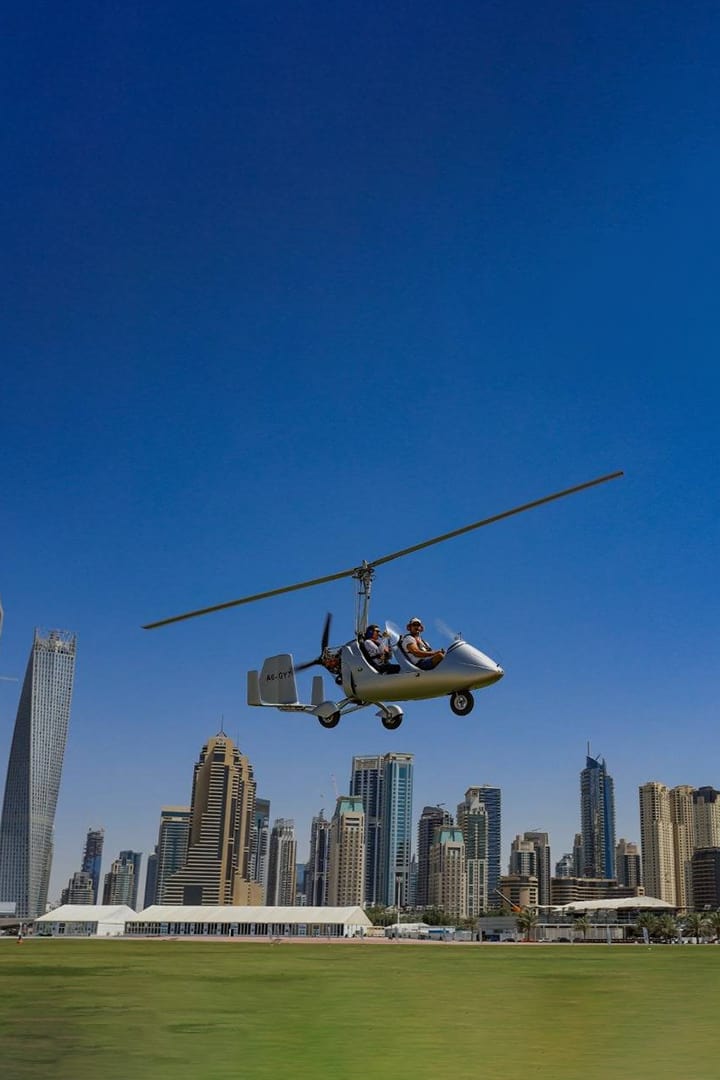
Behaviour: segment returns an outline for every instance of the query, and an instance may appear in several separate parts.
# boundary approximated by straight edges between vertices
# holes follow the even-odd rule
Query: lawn
[[[18,946],[12,939],[0,939],[0,1076],[5,1080],[145,1080],[149,1078],[180,1080],[335,1078],[339,1080],[466,1080],[646,1080],[716,1080],[720,1073],[720,947],[516,946],[421,944],[331,944],[30,940]]]

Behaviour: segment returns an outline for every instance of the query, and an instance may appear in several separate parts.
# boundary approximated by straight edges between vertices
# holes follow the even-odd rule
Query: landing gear
[[[403,712],[398,706],[392,705],[381,705],[377,715],[380,717],[382,725],[388,730],[396,730],[401,725],[403,718]]]
[[[467,690],[462,692],[454,692],[450,698],[450,707],[454,714],[460,716],[466,716],[471,712],[474,706],[474,699],[472,694]]]
[[[336,727],[340,720],[341,713],[337,711],[327,716],[318,716],[318,720],[322,727],[328,729]]]

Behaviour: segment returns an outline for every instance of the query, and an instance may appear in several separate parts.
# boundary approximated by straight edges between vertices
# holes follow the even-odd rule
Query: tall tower
[[[585,768],[580,775],[581,801],[581,828],[583,851],[583,877],[615,879],[615,827],[614,782],[607,772],[604,759],[596,759],[587,755]]]
[[[537,870],[537,860],[534,843],[517,834],[511,845],[509,865],[509,875],[517,875],[538,877]]]
[[[396,905],[398,894],[401,907],[407,904],[412,840],[412,811],[414,754],[389,753],[383,756],[383,775],[381,793],[381,808],[382,826],[380,860],[380,890],[381,902],[388,906]]]
[[[15,903],[17,915],[28,920],[45,913],[52,857],[52,836],[71,706],[76,654],[76,636],[56,629],[46,634],[36,630],[20,698],[10,753],[0,828],[0,901]]]
[[[306,897],[308,906],[325,906],[328,902],[329,844],[331,823],[325,819],[322,808],[318,815],[312,818],[310,840],[310,850],[306,875]]]
[[[294,820],[280,818],[275,821],[270,836],[268,878],[266,904],[273,906],[295,906],[296,890],[296,859],[297,849]]]
[[[469,918],[478,916],[489,906],[487,889],[488,877],[488,846],[489,830],[488,817],[485,805],[479,798],[475,789],[470,788],[466,793],[464,801],[458,805],[456,818],[458,826],[462,832],[465,848],[465,861],[467,894],[466,899],[466,914]]]
[[[141,853],[126,850],[120,852],[118,857],[111,865],[111,869],[105,876],[103,894],[103,904],[110,905],[123,904],[137,911],[137,900],[141,859]]]
[[[364,895],[365,845],[366,828],[363,800],[357,796],[338,796],[330,830],[328,886],[328,906],[353,906],[362,904]]]
[[[710,786],[697,788],[693,795],[695,827],[695,849],[701,849],[720,846],[720,792]]]
[[[618,884],[627,887],[636,887],[642,885],[642,869],[640,853],[636,844],[620,838],[616,846],[616,868]]]
[[[451,814],[439,806],[424,806],[418,824],[417,863],[417,878],[415,902],[415,907],[422,908],[429,905],[429,879],[430,851],[434,840],[435,830],[444,825],[452,824]]]
[[[534,847],[536,858],[536,873],[538,880],[538,904],[542,907],[551,905],[551,854],[548,833],[534,830],[524,832],[524,839],[531,842]]]
[[[487,857],[488,861],[487,882],[487,906],[491,908],[500,906],[501,902],[497,892],[500,886],[501,864],[501,789],[487,785],[469,788],[466,796],[480,801],[485,807],[488,819],[488,844]]]
[[[100,877],[104,838],[104,829],[90,829],[87,833],[84,850],[81,870],[91,878],[93,885],[94,904],[98,902]]]
[[[678,785],[669,792],[671,817],[673,829],[673,843],[675,866],[676,906],[682,911],[693,910],[692,879],[692,860],[694,848],[694,789],[688,785]]]
[[[187,855],[183,866],[164,882],[162,900],[164,904],[209,905],[251,905],[259,903],[260,888],[249,879],[250,842],[255,796],[255,783],[250,762],[223,732],[209,739],[202,750],[194,771],[191,805],[191,817]]]
[[[350,783],[350,795],[362,799],[365,817],[365,844],[364,903],[369,906],[384,905],[385,901],[381,891],[381,864],[382,818],[381,798],[383,775],[383,758],[380,754],[375,756],[353,756]]]
[[[673,834],[669,790],[666,785],[658,782],[649,782],[639,787],[642,864],[645,891],[647,895],[675,905],[676,899],[676,888]]]
[[[250,866],[250,879],[261,886],[262,903],[265,903],[267,886],[270,804],[270,800],[256,798],[251,843]]]
[[[440,908],[451,917],[463,918],[467,916],[466,898],[467,894],[467,887],[465,865],[465,845],[462,831],[459,827],[443,826],[436,831],[434,843],[431,848],[429,895],[431,904]]]
[[[182,806],[166,806],[161,808],[161,816],[158,835],[157,854],[156,879],[153,902],[161,904],[166,902],[165,895],[165,887],[174,874],[183,867],[187,859],[191,821],[191,808]]]

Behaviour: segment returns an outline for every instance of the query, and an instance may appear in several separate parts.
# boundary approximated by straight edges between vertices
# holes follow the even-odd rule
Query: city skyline
[[[313,814],[334,812],[333,775],[343,787],[352,755],[414,753],[414,811],[441,801],[454,810],[470,785],[496,785],[503,793],[502,851],[527,830],[549,832],[553,853],[570,852],[577,823],[577,762],[586,741],[612,765],[617,836],[638,840],[637,789],[646,782],[719,786],[705,771],[717,715],[720,410],[716,287],[720,166],[715,93],[719,12],[713,4],[663,4],[651,19],[643,5],[459,5],[450,16],[422,2],[410,20],[342,5],[318,12],[288,6],[278,27],[270,8],[222,4],[192,29],[150,5],[141,26],[120,13],[116,30],[61,7],[46,10],[40,32],[18,13],[25,50],[11,50],[3,189],[2,450],[0,763],[8,761],[19,688],[33,626],[69,626],[78,636],[78,672],[58,807],[51,894],[57,897],[78,867],[78,847],[90,821],[106,827],[106,851],[154,851],[159,806],[190,803],[188,764],[207,735],[223,726],[250,757],[274,815],[294,820],[304,851]],[[408,702],[402,728],[389,733],[368,708],[324,732],[312,717],[246,707],[246,675],[267,657],[291,653],[299,666],[317,657],[326,613],[333,612],[333,645],[352,638],[355,608],[352,583],[343,579],[149,632],[139,629],[155,619],[326,576],[618,469],[625,477],[379,567],[373,586],[372,621],[423,619],[429,644],[446,647],[457,631],[503,666],[505,678],[477,695],[473,713],[456,718],[447,700]],[[307,701],[316,667],[298,675],[298,690]]]

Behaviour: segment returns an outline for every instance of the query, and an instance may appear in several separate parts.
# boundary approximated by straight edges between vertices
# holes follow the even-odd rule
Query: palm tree
[[[657,916],[648,911],[642,911],[637,920],[637,926],[642,930],[647,930],[649,938],[654,938],[658,932],[659,921]]]
[[[678,931],[678,923],[676,917],[669,913],[664,913],[658,920],[657,930],[662,941],[671,942],[677,937]]]
[[[691,912],[685,916],[684,923],[684,929],[695,937],[695,943],[699,944],[700,937],[705,933],[707,922],[707,918],[705,914],[701,912]]]
[[[525,907],[517,916],[517,928],[526,934],[525,940],[528,942],[532,939],[532,934],[538,922],[538,915],[536,911]]]
[[[706,920],[708,929],[712,932],[715,941],[720,940],[720,909],[707,913]]]
[[[590,920],[586,916],[582,916],[575,919],[573,923],[573,929],[582,933],[583,937],[583,942],[587,942],[587,934],[591,926]]]

